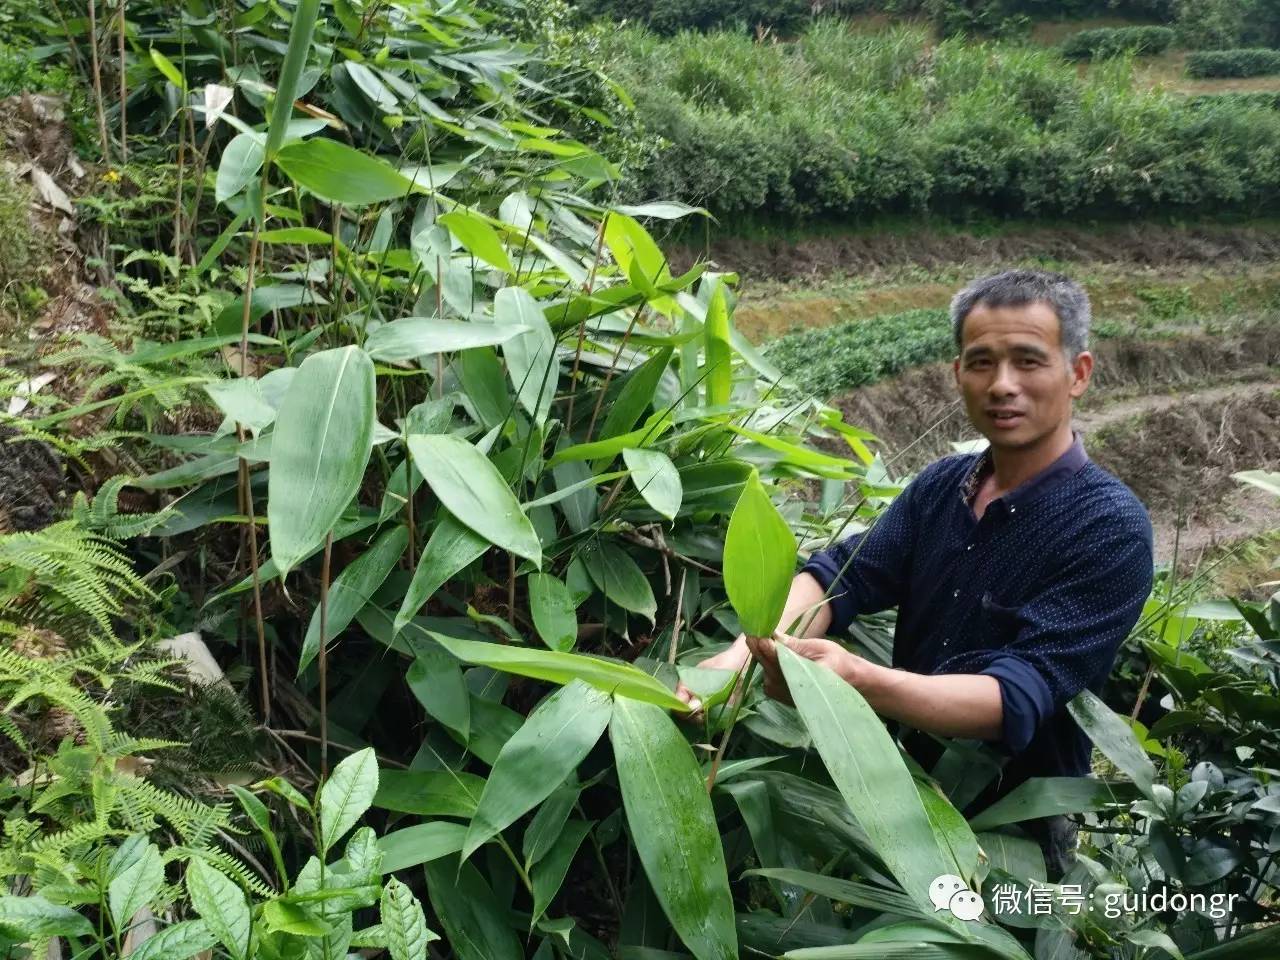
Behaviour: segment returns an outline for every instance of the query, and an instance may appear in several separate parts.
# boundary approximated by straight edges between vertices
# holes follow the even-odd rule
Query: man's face
[[[1072,400],[1085,393],[1092,367],[1092,355],[1085,351],[1070,361],[1062,348],[1060,323],[1052,307],[1042,302],[1021,306],[992,307],[980,304],[972,309],[963,323],[961,352],[955,363],[955,373],[970,420],[995,449],[1020,449],[1034,446],[1071,421]]]

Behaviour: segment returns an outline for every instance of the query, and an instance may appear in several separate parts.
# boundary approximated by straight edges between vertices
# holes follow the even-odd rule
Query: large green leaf
[[[415,658],[405,677],[410,689],[429,715],[456,732],[466,742],[470,737],[470,695],[458,661],[428,638],[420,641],[415,638],[414,647]]]
[[[489,541],[460,522],[443,507],[439,512],[439,519],[427,542],[395,618],[394,628],[397,633],[412,619],[429,599],[445,582],[483,554],[489,547]]]
[[[268,518],[272,560],[282,576],[321,545],[359,489],[371,449],[374,423],[375,373],[369,356],[354,346],[313,353],[302,364],[285,394],[274,430],[268,488]]]
[[[507,362],[507,371],[520,403],[539,425],[544,424],[559,381],[559,365],[556,354],[556,339],[537,301],[524,288],[506,287],[497,292],[494,301],[494,315],[497,329],[521,329],[525,331],[505,342],[502,352]]]
[[[639,493],[654,510],[669,519],[673,519],[680,508],[682,497],[682,487],[679,472],[666,454],[656,450],[627,448],[623,450],[623,459],[630,471],[631,479]]]
[[[690,708],[657,679],[633,666],[586,655],[508,646],[501,644],[461,640],[432,633],[436,640],[447,650],[461,660],[503,671],[563,684],[579,679],[605,692],[675,710],[686,711]]]
[[[88,936],[92,934],[92,926],[88,919],[69,907],[53,903],[38,895],[22,896],[0,894],[0,935],[22,942],[27,939],[60,936]]]
[[[612,701],[609,695],[580,680],[575,680],[554,692],[531,713],[522,726],[503,746],[488,778],[462,852],[464,860],[476,849],[544,800],[572,773],[595,744],[608,725],[612,710]]]
[[[442,820],[435,820],[388,833],[378,839],[377,847],[382,856],[380,868],[384,874],[415,866],[456,853],[460,850],[465,839],[467,829],[464,825]]]
[[[379,774],[376,758],[372,748],[365,748],[347,757],[336,766],[320,791],[319,799],[320,839],[322,852],[330,851],[369,808],[378,790]]]
[[[243,424],[256,436],[276,419],[277,411],[264,394],[261,381],[250,376],[214,381],[205,385],[205,389],[220,411],[234,422]],[[292,368],[282,368],[281,372]]]
[[[491,461],[471,444],[456,436],[443,434],[427,435],[413,434],[408,441],[415,465],[435,494],[455,518],[496,545],[541,565],[541,544],[533,527],[506,482]]]
[[[440,938],[427,927],[423,908],[410,889],[399,881],[393,878],[384,885],[380,906],[380,918],[391,960],[422,960],[427,954],[427,944]]]
[[[248,132],[239,134],[230,140],[222,153],[215,181],[215,199],[219,204],[238,195],[258,175],[264,160],[265,151],[262,134]]]
[[[469,863],[460,864],[455,856],[430,862],[425,866],[428,893],[436,915],[440,918],[447,940],[458,960],[523,960],[524,954],[513,930],[508,924],[507,911],[499,906],[493,892],[478,871]]]
[[[129,956],[130,960],[186,960],[207,951],[217,943],[217,939],[203,920],[196,919],[177,923],[164,928],[146,940]]]
[[[704,354],[706,369],[706,389],[707,405],[713,407],[730,402],[732,391],[732,352],[729,315],[723,283],[718,281],[708,303],[704,329]]]
[[[779,643],[778,656],[790,693],[830,776],[878,854],[907,895],[916,901],[927,913],[933,910],[929,897],[930,884],[941,875],[958,873],[954,860],[936,836],[911,775],[883,723],[856,689],[827,668],[801,657]],[[970,876],[972,868],[960,872]]]
[[[267,136],[266,151],[268,156],[274,157],[284,141],[291,119],[301,77],[312,42],[320,5],[319,0],[299,0],[293,14],[288,43],[277,86],[276,96]]]
[[[246,959],[250,939],[251,917],[249,905],[243,892],[238,885],[203,860],[193,859],[187,868],[186,885],[193,909],[211,932],[236,960]]]
[[[985,831],[1002,825],[1050,816],[1101,810],[1110,806],[1125,805],[1137,797],[1138,793],[1133,784],[1098,780],[1090,777],[1029,778],[993,804],[970,819],[970,828],[976,831]]]
[[[147,843],[139,857],[110,882],[108,892],[108,901],[113,924],[118,933],[126,930],[133,916],[154,899],[164,882],[164,871],[158,848],[153,843]]]
[[[738,957],[733,905],[716,819],[701,771],[685,738],[665,712],[652,705],[619,698],[616,702],[609,730],[631,838],[657,899],[678,935],[697,960],[727,960]]]
[[[667,348],[659,351],[642,365],[628,373],[621,385],[616,398],[611,404],[600,434],[603,440],[630,432],[645,411],[653,402],[658,385],[670,362],[673,349]]]
[[[350,206],[359,206],[406,197],[416,185],[391,165],[373,155],[330,139],[314,138],[284,145],[276,155],[276,165],[298,185],[323,200]]]
[[[579,555],[591,578],[609,600],[626,610],[641,614],[653,623],[657,607],[650,583],[634,559],[620,546],[609,540],[600,540],[588,545]]]
[[[515,273],[514,268],[495,230],[483,216],[463,208],[457,208],[439,217],[437,222],[446,227],[458,240],[466,250],[478,259],[506,273]]]
[[[365,348],[375,360],[393,362],[406,361],[422,356],[500,344],[526,333],[527,329],[517,324],[503,325],[478,322],[468,322],[431,317],[407,317],[381,325],[373,330],[365,342]]]
[[[540,919],[561,887],[576,852],[594,825],[589,821],[572,820],[567,823],[551,848],[532,870],[530,876],[534,896],[533,921]]]
[[[1154,765],[1139,742],[1130,724],[1113,711],[1092,691],[1085,689],[1068,703],[1068,709],[1074,719],[1102,753],[1131,779],[1146,796],[1152,796],[1156,773]]]
[[[347,566],[334,581],[329,591],[326,615],[326,644],[345,629],[380,587],[405,551],[408,541],[408,529],[401,525],[397,525],[383,533],[368,550]],[[318,653],[321,645],[321,611],[318,603],[310,620],[299,659],[298,672],[301,673]]]
[[[413,771],[385,770],[380,772],[378,789],[373,800],[373,805],[385,810],[431,816],[471,817],[474,813],[485,782],[475,774],[452,771]]]
[[[572,650],[577,640],[578,626],[575,603],[565,583],[555,576],[545,573],[531,573],[527,579],[530,610],[538,635],[550,649],[565,652]]]
[[[725,541],[723,571],[726,591],[744,631],[754,636],[771,636],[779,625],[795,570],[796,548],[795,538],[785,520],[780,516],[760,481],[758,472],[753,471],[744,487],[730,520]]]

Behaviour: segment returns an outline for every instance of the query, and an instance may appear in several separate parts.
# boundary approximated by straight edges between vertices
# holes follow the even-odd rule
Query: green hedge
[[[1174,42],[1175,32],[1172,28],[1160,26],[1132,26],[1126,27],[1093,29],[1081,31],[1070,36],[1062,43],[1060,49],[1063,56],[1070,60],[1095,60],[1106,59],[1130,53],[1141,55],[1154,55],[1166,51]]]
[[[844,222],[892,215],[948,217],[1162,216],[1276,209],[1280,194],[1280,115],[1267,104],[1226,100],[1204,103],[1137,84],[1123,60],[1101,64],[1083,77],[1053,51],[1029,46],[978,45],[956,39],[934,44],[923,29],[901,28],[873,36],[852,34],[836,21],[817,21],[796,43],[756,44],[749,36],[726,33],[659,38],[637,29],[609,33],[608,72],[634,94],[644,150],[626,180],[635,200],[670,195],[707,207],[718,216],[803,224],[816,219]]]
[[[1257,48],[1192,52],[1186,63],[1186,71],[1189,76],[1200,78],[1240,78],[1260,76],[1280,73],[1280,50]]]

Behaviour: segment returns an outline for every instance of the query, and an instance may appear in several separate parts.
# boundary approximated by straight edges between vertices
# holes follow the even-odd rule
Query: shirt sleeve
[[[924,478],[923,473],[898,495],[867,531],[852,536],[812,555],[801,569],[816,578],[831,599],[832,620],[828,633],[839,633],[847,630],[856,614],[878,612],[899,604],[907,584],[913,538],[913,501],[919,497],[919,486]]]
[[[1153,571],[1151,527],[1144,514],[1140,525],[1115,526],[1114,516],[1082,530],[1077,541],[1083,549],[1065,561],[1046,588],[1018,611],[1019,628],[1014,640],[1003,648],[964,651],[940,663],[935,673],[974,673],[994,676],[1000,684],[1003,714],[1003,745],[1015,755],[1025,749],[1042,725],[1083,689],[1097,685],[1110,671],[1119,648],[1137,622],[1152,586]]]

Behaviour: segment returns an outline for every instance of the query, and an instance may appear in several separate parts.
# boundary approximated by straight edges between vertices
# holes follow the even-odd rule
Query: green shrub
[[[805,389],[819,396],[827,397],[889,377],[909,367],[947,358],[952,353],[953,339],[947,311],[938,309],[919,309],[901,313],[838,323],[829,327],[811,329],[781,337],[766,348],[767,356]]]
[[[901,27],[873,35],[852,34],[836,21],[817,21],[793,44],[757,44],[745,35],[718,33],[660,38],[639,30],[618,31],[606,42],[610,73],[636,93],[638,122],[653,135],[654,149],[633,171],[628,188],[633,197],[678,196],[729,217],[746,214],[792,222],[818,217],[830,220],[924,213],[956,219],[972,216],[1149,215],[1273,207],[1277,182],[1280,121],[1270,101],[1191,99],[1134,84],[1130,63],[1122,59],[1097,64],[1084,78],[1053,52],[1029,46],[976,44],[957,38],[933,45],[925,28]]]
[[[1280,50],[1253,48],[1194,52],[1188,57],[1186,68],[1188,76],[1200,78],[1241,78],[1267,75],[1280,73]]]
[[[1068,60],[1096,60],[1112,58],[1128,53],[1140,55],[1152,55],[1163,53],[1174,43],[1175,32],[1172,28],[1159,26],[1130,26],[1132,27],[1102,28],[1081,31],[1068,37],[1060,47],[1062,55]]]

